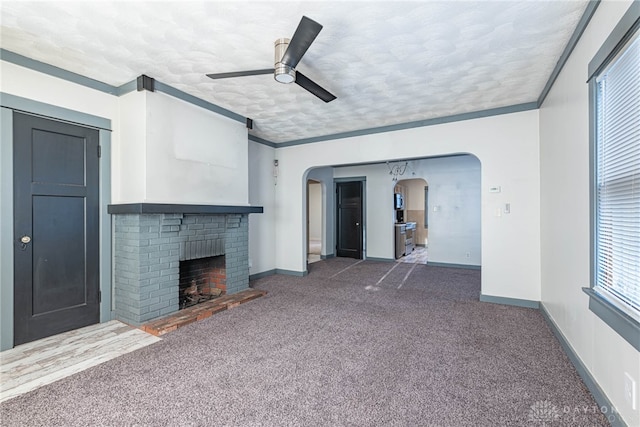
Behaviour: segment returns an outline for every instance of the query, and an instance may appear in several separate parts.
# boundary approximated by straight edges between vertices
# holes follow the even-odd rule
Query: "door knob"
[[[356,222],[355,225],[358,226],[361,224],[358,222]]]
[[[20,238],[20,242],[21,242],[20,248],[22,251],[26,251],[27,246],[31,241],[31,237],[27,235],[25,235]]]

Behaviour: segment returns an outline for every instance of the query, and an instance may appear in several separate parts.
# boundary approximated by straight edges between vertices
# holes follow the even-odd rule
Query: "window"
[[[592,186],[592,283],[587,292],[590,296],[590,308],[640,351],[640,31],[636,8],[631,8],[589,66],[591,102]]]

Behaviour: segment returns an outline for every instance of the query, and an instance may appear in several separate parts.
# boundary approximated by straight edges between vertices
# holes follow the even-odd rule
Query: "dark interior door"
[[[98,131],[74,125],[14,112],[14,344],[16,345],[99,322],[99,184]]]
[[[337,256],[342,257],[349,257],[358,259],[362,259],[363,246],[362,225],[362,181],[337,183]]]

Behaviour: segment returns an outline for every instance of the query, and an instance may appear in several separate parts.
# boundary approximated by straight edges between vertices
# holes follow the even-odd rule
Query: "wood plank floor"
[[[159,338],[115,320],[109,322],[98,324],[24,344],[0,353],[0,402],[27,392],[135,350],[157,342]]]

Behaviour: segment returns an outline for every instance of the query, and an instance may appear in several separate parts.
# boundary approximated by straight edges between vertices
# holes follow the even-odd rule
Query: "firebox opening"
[[[183,309],[212,299],[220,296],[226,293],[226,272],[225,255],[180,261],[179,270],[179,309]]]

